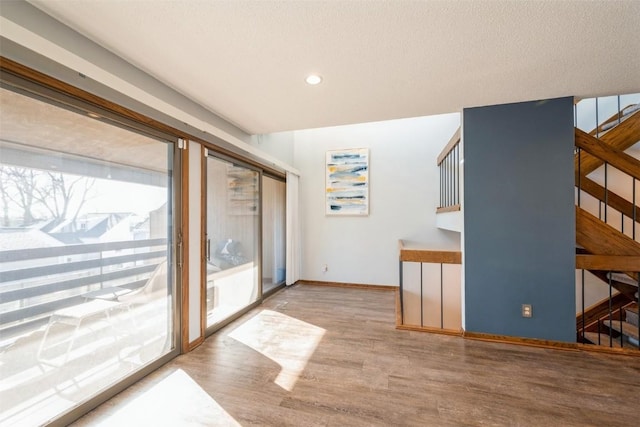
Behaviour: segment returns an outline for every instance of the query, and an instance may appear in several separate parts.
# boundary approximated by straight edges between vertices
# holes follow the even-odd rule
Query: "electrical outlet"
[[[531,318],[532,316],[532,305],[530,304],[522,304],[522,316],[526,318]]]
[[[328,265],[326,264],[325,263],[322,267],[322,272],[325,273],[328,271]]]

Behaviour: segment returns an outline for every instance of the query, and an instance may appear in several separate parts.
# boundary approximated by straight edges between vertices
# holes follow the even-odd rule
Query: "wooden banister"
[[[407,262],[435,263],[450,264],[462,264],[462,258],[461,251],[445,251],[421,249],[408,249],[404,247],[404,241],[399,240],[400,261]]]
[[[576,171],[576,185],[582,190],[594,197],[598,200],[602,202],[606,201],[608,205],[622,213],[629,218],[634,219],[634,209],[635,211],[635,215],[636,221],[640,221],[640,206],[635,206],[624,198],[613,192],[609,188],[605,193],[605,188],[592,180],[584,176],[579,177]]]
[[[640,257],[640,244],[629,237],[609,226],[596,217],[577,206],[576,207],[576,239],[577,243],[590,253],[605,256],[611,256],[611,258],[591,259],[595,261],[583,261],[586,262],[608,262],[612,263],[616,262],[623,263],[630,261],[622,259],[629,256],[632,261],[634,257],[637,261]],[[616,270],[625,272],[635,280],[638,280],[639,272],[639,268],[632,263],[631,269],[616,269]],[[620,261],[614,261],[615,257],[620,257]]]
[[[455,204],[455,205],[443,207],[440,207],[436,208],[436,213],[443,213],[452,212],[456,212],[461,210],[461,208],[460,204]]]
[[[575,127],[575,145],[600,160],[608,163],[636,179],[640,179],[640,161],[613,146],[607,144],[579,129]],[[582,164],[580,166],[581,172],[584,176],[585,172],[582,169]]]
[[[625,151],[640,140],[640,111],[636,111],[625,118],[621,123],[605,133],[599,138],[603,143],[620,151]],[[580,162],[580,170],[583,175],[587,175],[603,164],[602,160],[586,152],[581,152],[580,157],[576,156],[575,161],[575,170],[578,170],[578,165]]]
[[[598,255],[580,254],[576,256],[576,269],[611,271],[625,271],[636,272],[640,271],[640,256],[626,256],[604,255]]]
[[[443,149],[440,154],[437,158],[437,165],[439,166],[450,152],[457,146],[461,139],[460,128],[458,128],[447,144]]]
[[[640,243],[636,241],[606,224],[597,217],[576,206],[576,242],[592,254],[597,254],[619,256],[640,256]]]

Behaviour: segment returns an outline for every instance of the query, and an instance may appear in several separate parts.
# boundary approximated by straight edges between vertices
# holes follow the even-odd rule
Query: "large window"
[[[173,143],[124,126],[116,126],[100,114],[61,107],[3,85],[0,91],[0,333],[0,424],[40,425],[76,408],[105,390],[175,350],[176,274],[173,258]]]

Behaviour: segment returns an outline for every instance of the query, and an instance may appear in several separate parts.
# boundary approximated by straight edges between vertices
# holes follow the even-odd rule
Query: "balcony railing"
[[[167,238],[150,239],[27,249],[0,251],[0,334],[4,342],[26,331],[34,329],[46,323],[50,315],[58,310],[87,301],[86,293],[115,286],[134,290],[144,285],[151,274],[167,256]]]

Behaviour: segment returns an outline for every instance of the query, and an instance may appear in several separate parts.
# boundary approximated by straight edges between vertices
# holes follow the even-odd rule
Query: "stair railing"
[[[597,215],[599,219],[635,240],[638,241],[638,235],[637,230],[640,219],[640,208],[637,203],[638,195],[638,189],[637,182],[640,178],[640,160],[621,151],[611,147],[592,136],[576,128],[575,132],[576,154],[576,185],[578,190],[576,202],[579,207],[585,207],[585,195],[590,197],[597,202]],[[588,177],[581,168],[586,158],[585,153],[591,157],[600,160],[603,165],[603,175],[600,183]],[[630,191],[625,191],[619,184],[614,192],[610,184],[612,172],[619,183],[630,180]],[[620,220],[619,224],[610,219],[619,215]],[[631,201],[621,194],[625,194]],[[591,206],[592,211],[596,209]],[[624,226],[630,222],[629,226]]]
[[[596,127],[588,133],[575,127],[576,154],[575,158],[577,195],[575,204],[590,211],[606,224],[634,241],[638,241],[637,226],[640,219],[640,209],[637,203],[637,181],[640,177],[640,161],[624,152],[640,139],[640,102],[621,108],[621,97],[617,97],[617,112],[605,120],[600,120],[598,108],[600,99],[595,99]],[[640,302],[638,294],[640,287],[640,255],[632,249],[628,256],[617,256],[578,254],[576,258],[576,269],[580,270],[581,311],[577,317],[577,341],[628,349],[637,347],[640,330],[637,313]],[[608,284],[608,297],[589,307],[585,307],[585,292],[586,272],[590,273],[589,279],[594,276]],[[630,309],[635,311],[633,326],[626,320]],[[576,107],[576,126],[578,126],[578,116]],[[596,171],[601,165],[603,170]]]
[[[437,158],[437,165],[439,169],[440,185],[440,195],[439,204],[437,210],[438,213],[455,211],[460,211],[460,167],[461,149],[460,144],[461,138],[460,133],[460,129],[458,129]]]
[[[577,254],[576,259],[576,269],[581,270],[581,312],[577,318],[577,338],[579,342],[638,350],[640,333],[640,323],[637,316],[640,299],[638,291],[640,287],[640,256],[618,256]],[[585,271],[606,277],[609,285],[609,296],[590,307],[585,307]],[[627,275],[634,272],[639,278],[635,280]],[[632,320],[627,313],[635,310],[635,315]],[[595,333],[597,338],[589,338]],[[603,337],[605,331],[607,335]]]

